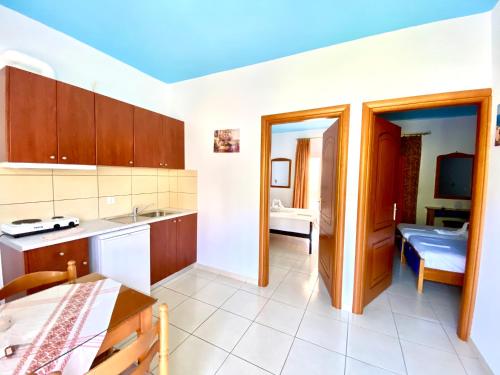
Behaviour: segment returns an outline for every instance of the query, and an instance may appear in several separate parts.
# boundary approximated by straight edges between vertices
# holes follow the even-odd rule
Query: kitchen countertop
[[[152,223],[184,216],[198,212],[195,210],[185,210],[175,209],[175,213],[160,217],[149,218],[133,223],[124,224],[111,221],[108,219],[99,219],[87,221],[81,221],[79,226],[71,229],[57,231],[44,233],[17,238],[5,234],[0,237],[0,247],[5,246],[20,251],[26,251],[38,248],[90,237],[102,234]],[[56,236],[59,238],[49,238]]]

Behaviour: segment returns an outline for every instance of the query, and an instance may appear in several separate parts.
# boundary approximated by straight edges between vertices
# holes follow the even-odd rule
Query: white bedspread
[[[412,224],[400,223],[397,227],[400,232],[404,238],[408,241],[414,236],[423,236],[431,238],[442,238],[447,239],[451,237],[445,234],[441,234],[435,231],[436,227],[437,228],[443,231],[456,232],[456,229],[452,229],[440,227]]]
[[[269,223],[270,229],[306,234],[310,234],[310,223],[317,224],[318,216],[314,210],[294,208],[282,208],[278,211],[271,211],[270,216],[270,221]]]
[[[463,238],[457,239],[450,239],[449,236],[439,238],[424,236],[413,235],[409,241],[414,248],[425,261],[425,267],[430,268],[453,272],[464,273],[465,269],[467,246],[467,239]]]

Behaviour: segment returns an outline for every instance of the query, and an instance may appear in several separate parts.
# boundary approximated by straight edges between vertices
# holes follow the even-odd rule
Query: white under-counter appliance
[[[142,225],[92,237],[90,243],[90,266],[91,272],[96,272],[120,282],[129,287],[137,290],[145,294],[150,295],[150,229],[149,225]]]

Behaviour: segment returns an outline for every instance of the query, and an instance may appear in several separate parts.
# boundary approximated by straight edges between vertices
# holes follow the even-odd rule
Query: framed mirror
[[[434,198],[453,199],[457,199],[470,200],[472,191],[472,181],[473,173],[474,155],[456,152],[451,154],[441,155],[437,157]]]
[[[278,188],[290,188],[291,170],[291,159],[283,158],[276,158],[271,160],[271,187]]]

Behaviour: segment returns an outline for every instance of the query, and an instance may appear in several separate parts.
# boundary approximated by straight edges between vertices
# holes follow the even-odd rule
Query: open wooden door
[[[323,133],[322,157],[321,188],[320,227],[319,240],[319,251],[318,264],[319,272],[333,301],[334,299],[335,288],[333,288],[333,283],[335,272],[335,258],[338,253],[334,236],[337,218],[335,214],[336,210],[337,178],[338,173],[337,169],[338,147],[338,122],[336,122]]]
[[[395,242],[395,230],[396,208],[398,189],[398,175],[401,135],[401,128],[381,118],[376,117],[370,164],[371,184],[369,188],[369,200],[367,215],[366,259],[364,285],[364,306],[372,300],[392,284],[392,277],[393,257]]]

